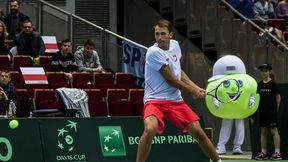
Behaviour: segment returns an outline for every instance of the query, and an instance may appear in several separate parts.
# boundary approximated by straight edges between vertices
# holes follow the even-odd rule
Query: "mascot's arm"
[[[250,95],[249,104],[250,108],[254,106],[255,104],[255,96],[254,95]]]
[[[280,106],[281,98],[280,94],[276,94],[276,110],[278,111]]]

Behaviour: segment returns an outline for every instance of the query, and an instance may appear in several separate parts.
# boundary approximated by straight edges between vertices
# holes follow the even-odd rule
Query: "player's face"
[[[167,27],[165,27],[155,26],[154,33],[155,31],[155,39],[158,44],[158,46],[164,50],[168,50],[169,48],[170,40],[172,36],[172,35],[171,31],[169,34],[169,31]]]

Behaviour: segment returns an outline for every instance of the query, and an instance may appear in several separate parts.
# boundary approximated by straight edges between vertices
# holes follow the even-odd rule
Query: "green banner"
[[[100,162],[135,162],[138,143],[143,130],[143,122],[141,117],[117,118],[112,117],[110,118],[69,118],[23,119],[18,119],[19,127],[12,129],[9,126],[10,119],[1,120],[0,124],[3,131],[0,132],[0,161],[27,161],[31,162],[35,161],[54,162],[91,162],[95,161]],[[147,162],[163,161],[168,162],[202,162],[209,161],[200,148],[197,141],[189,135],[181,133],[178,129],[167,122],[165,133],[154,138],[151,152]]]
[[[18,120],[18,124],[14,129],[13,124],[10,128],[9,123],[12,120],[6,119],[0,119],[0,129],[1,127],[0,136],[0,161],[19,162],[37,162],[44,161],[42,154],[42,148],[40,135],[39,131],[39,127],[38,123],[34,120]]]

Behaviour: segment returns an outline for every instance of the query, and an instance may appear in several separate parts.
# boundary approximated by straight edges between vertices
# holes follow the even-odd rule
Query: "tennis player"
[[[152,141],[155,135],[163,133],[165,126],[164,119],[166,119],[179,128],[183,133],[187,132],[195,138],[205,153],[210,157],[213,162],[221,162],[212,143],[202,129],[199,122],[199,118],[187,105],[183,100],[180,91],[187,91],[195,98],[203,98],[206,94],[205,90],[199,87],[189,79],[187,75],[181,69],[180,63],[181,55],[181,50],[177,41],[172,39],[173,34],[171,30],[172,28],[170,22],[162,19],[156,22],[154,26],[154,31],[156,43],[148,49],[146,54],[145,73],[145,83],[144,106],[143,118],[144,120],[144,131],[139,142],[137,154],[136,162],[145,162],[150,152]]]

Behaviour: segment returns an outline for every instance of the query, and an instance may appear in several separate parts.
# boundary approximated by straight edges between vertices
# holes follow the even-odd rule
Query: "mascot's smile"
[[[237,100],[240,96],[242,92],[232,93],[228,93],[227,91],[227,95],[231,98],[229,99]],[[236,98],[235,99],[235,97],[236,97]]]

